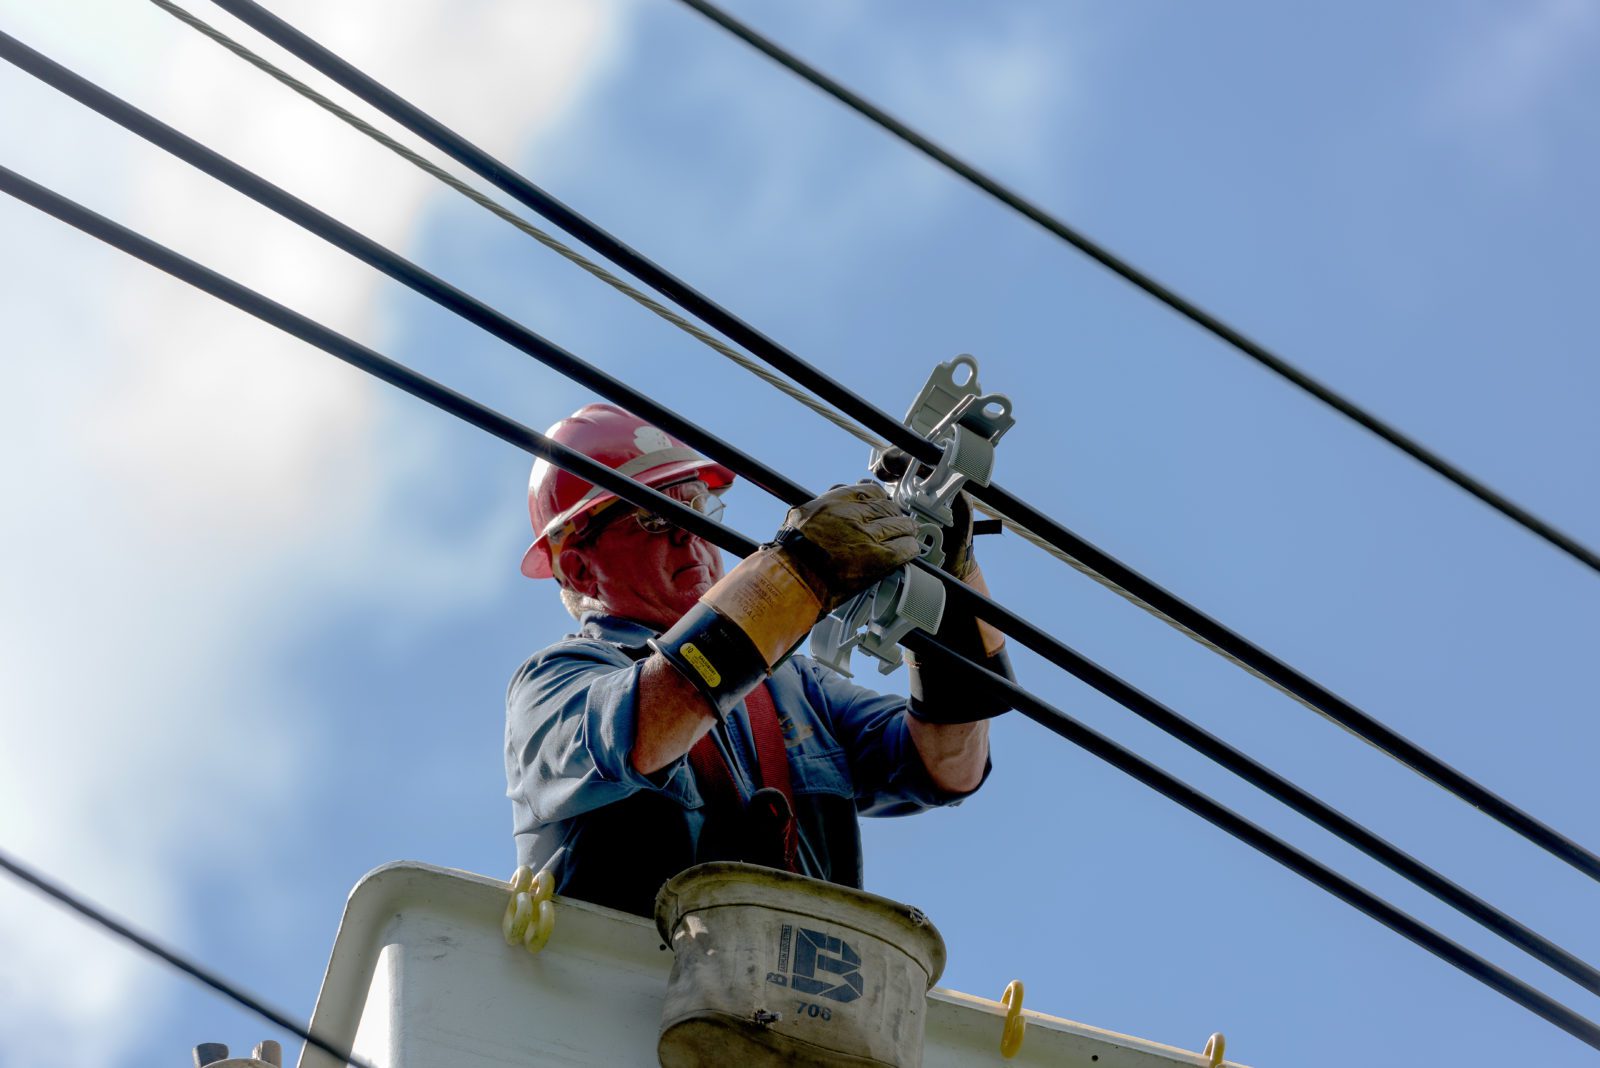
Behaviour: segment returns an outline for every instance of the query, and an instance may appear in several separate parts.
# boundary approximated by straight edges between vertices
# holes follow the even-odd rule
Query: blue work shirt
[[[686,756],[647,777],[631,766],[640,673],[654,629],[616,617],[590,613],[580,620],[580,632],[534,655],[515,673],[508,690],[505,760],[519,864],[553,868],[558,892],[647,916],[661,882],[694,863],[728,858],[706,831],[707,805]],[[966,795],[942,790],[932,782],[909,735],[903,696],[879,694],[853,684],[806,657],[794,656],[774,670],[769,683],[786,745],[800,840],[798,867],[806,875],[856,887],[862,884],[862,852],[857,815],[899,816],[957,802]],[[748,718],[743,704],[727,716],[725,741],[735,760],[734,777],[747,784],[760,781]]]

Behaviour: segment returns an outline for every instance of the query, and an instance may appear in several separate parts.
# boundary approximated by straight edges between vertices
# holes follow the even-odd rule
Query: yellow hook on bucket
[[[1222,1032],[1215,1032],[1209,1038],[1202,1052],[1202,1056],[1207,1058],[1207,1068],[1220,1068],[1224,1064],[1225,1044],[1225,1038]]]
[[[1006,987],[1002,995],[1001,1002],[1006,1008],[1006,1016],[1000,1046],[1002,1056],[1009,1059],[1015,1056],[1021,1047],[1025,1031],[1026,1021],[1022,1014],[1024,987],[1021,980],[1012,980]]]

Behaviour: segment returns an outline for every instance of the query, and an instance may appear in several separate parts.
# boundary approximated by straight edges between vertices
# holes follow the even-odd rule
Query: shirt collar
[[[587,612],[580,618],[580,634],[584,637],[604,641],[629,650],[641,651],[647,649],[647,640],[657,637],[658,631],[652,627],[634,620],[598,612]]]

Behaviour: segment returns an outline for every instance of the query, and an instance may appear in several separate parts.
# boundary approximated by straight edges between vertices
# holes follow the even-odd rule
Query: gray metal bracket
[[[853,673],[850,669],[851,653],[858,648],[877,659],[880,673],[889,674],[902,663],[903,655],[897,643],[914,628],[934,633],[942,620],[946,591],[937,577],[911,565],[894,572],[822,619],[812,631],[810,646],[814,659],[849,678]]]
[[[964,354],[936,366],[903,420],[908,427],[944,448],[939,461],[931,467],[913,462],[893,489],[892,498],[917,521],[922,560],[936,567],[944,563],[943,529],[953,522],[952,503],[968,481],[987,486],[994,470],[994,446],[1015,423],[1009,398],[1001,394],[983,394],[978,382],[976,359]],[[887,675],[903,662],[897,642],[914,628],[934,633],[942,620],[946,591],[938,578],[909,564],[824,617],[812,631],[810,646],[813,658],[848,677],[852,652],[858,648],[879,660],[879,671]],[[883,454],[875,449],[873,467]]]

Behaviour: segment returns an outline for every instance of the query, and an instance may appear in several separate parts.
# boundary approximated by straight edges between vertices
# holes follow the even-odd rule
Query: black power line
[[[301,1039],[308,1044],[344,1063],[360,1068],[373,1068],[349,1051],[332,1045],[281,1011],[244,992],[232,982],[159,943],[91,904],[73,891],[0,851],[0,868],[41,894],[51,898],[115,935],[131,943],[255,1014]]]
[[[251,0],[212,0],[216,4],[605,257],[664,294],[768,363],[919,460],[936,463],[939,448],[542,190],[522,176]],[[1308,704],[1364,740],[1599,882],[1600,857],[1485,787],[1279,659],[1082,538],[999,485],[971,488],[971,495],[1006,514],[1090,568]]]
[[[553,369],[663,426],[733,470],[753,473],[753,481],[790,505],[811,499],[810,491],[662,405],[511,320],[407,260],[1,32],[0,56],[128,129],[492,333]],[[1595,993],[1600,993],[1600,972],[1472,894],[1176,712],[1110,674],[1046,632],[937,569],[929,568],[959,600],[1037,653],[1126,706],[1141,717],[1200,752]]]
[[[734,554],[744,557],[759,546],[751,539],[408,368],[1,166],[0,190],[36,208],[497,437],[613,493],[632,504],[671,517],[675,524]],[[906,647],[923,654],[945,656],[958,663],[979,686],[1000,693],[1025,715],[1174,801],[1592,1047],[1600,1050],[1600,1026],[1447,938],[1242,817],[1011,682],[958,655],[924,633],[907,638]],[[77,908],[76,898],[60,898]],[[133,933],[113,927],[124,938]]]
[[[1505,497],[1414,439],[1301,370],[1209,312],[1128,263],[1071,226],[931,140],[707,0],[679,0],[684,4],[859,114],[1075,248],[1120,277],[1268,369],[1376,435],[1521,526],[1599,573],[1600,554]]]

